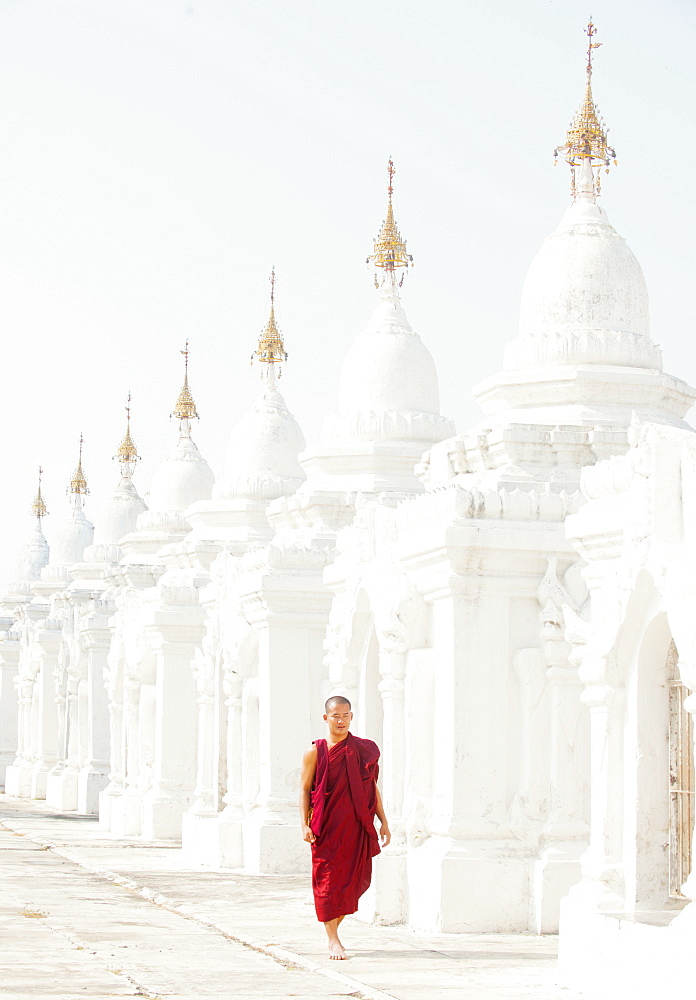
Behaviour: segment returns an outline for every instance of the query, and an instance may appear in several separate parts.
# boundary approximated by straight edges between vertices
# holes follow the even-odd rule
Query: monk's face
[[[328,714],[324,714],[324,720],[328,725],[331,736],[341,738],[347,736],[353,716],[353,714],[348,705],[339,703],[330,708]]]

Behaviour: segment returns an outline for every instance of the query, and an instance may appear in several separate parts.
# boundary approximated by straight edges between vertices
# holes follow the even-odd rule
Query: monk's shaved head
[[[338,695],[329,697],[325,704],[325,712],[327,713],[334,707],[340,705],[346,705],[350,711],[351,707],[351,703],[346,697]]]

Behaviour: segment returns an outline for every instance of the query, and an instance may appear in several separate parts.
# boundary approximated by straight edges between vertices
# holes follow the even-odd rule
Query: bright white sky
[[[696,7],[692,0],[601,0],[586,11],[570,0],[264,0],[0,0],[0,307],[6,484],[1,496],[0,579],[11,576],[13,552],[32,527],[27,516],[40,463],[51,517],[44,522],[47,538],[69,511],[65,490],[76,461],[79,432],[85,436],[84,468],[92,491],[85,510],[92,520],[119,478],[113,455],[124,429],[125,395],[133,393],[133,434],[143,458],[135,479],[142,494],[177,433],[169,417],[182,382],[182,343],[191,340],[191,385],[202,419],[193,432],[203,454],[220,475],[229,430],[260,389],[248,359],[267,317],[270,266],[277,268],[277,314],[291,356],[280,388],[310,442],[317,436],[322,416],[333,409],[341,357],[370,314],[376,295],[364,261],[386,210],[386,162],[390,153],[397,164],[395,214],[416,264],[404,288],[404,308],[439,365],[442,407],[462,432],[479,417],[471,387],[500,369],[504,344],[516,331],[519,293],[527,265],[568,202],[568,169],[552,167],[552,153],[582,97],[586,22],[591,11],[603,46],[595,55],[594,92],[621,164],[605,181],[603,205],[643,265],[651,295],[653,337],[662,345],[667,371],[696,383],[693,186]]]

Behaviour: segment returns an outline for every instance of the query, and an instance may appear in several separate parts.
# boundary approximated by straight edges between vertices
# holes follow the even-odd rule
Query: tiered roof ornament
[[[188,377],[189,351],[189,342],[187,338],[185,344],[185,348],[179,352],[185,357],[185,369],[184,382],[171,416],[177,418],[180,422],[180,430],[190,432],[190,420],[199,418],[194,399],[189,388]]]
[[[89,492],[86,479],[82,467],[82,455],[84,439],[81,433],[79,443],[79,455],[78,464],[72,477],[68,488],[66,492],[75,498],[87,495]]]
[[[557,163],[559,153],[564,155],[571,168],[571,192],[574,199],[583,194],[596,198],[601,192],[600,178],[602,167],[608,174],[611,163],[617,164],[616,151],[608,144],[608,131],[593,98],[591,85],[593,68],[592,61],[593,51],[603,43],[594,41],[596,30],[591,18],[585,31],[588,38],[585,93],[583,102],[569,126],[565,142],[554,150],[555,163]]]
[[[374,252],[366,258],[366,263],[381,269],[384,273],[380,281],[376,271],[374,281],[376,289],[387,280],[393,285],[397,284],[396,274],[399,268],[405,268],[398,283],[401,287],[408,266],[413,266],[413,257],[407,251],[406,242],[402,239],[394,217],[392,200],[393,196],[393,179],[396,171],[391,157],[388,163],[388,202],[387,213],[378,236],[374,241]]]
[[[48,515],[48,511],[47,506],[42,495],[41,486],[41,481],[43,473],[43,469],[39,466],[38,475],[38,486],[37,493],[31,505],[31,512],[33,516],[37,518],[39,531],[42,526],[41,524],[42,518]]]
[[[286,361],[288,357],[281,334],[276,321],[274,310],[275,288],[276,279],[274,267],[270,276],[271,291],[270,298],[270,313],[268,321],[260,336],[257,349],[251,356],[251,362],[252,366],[255,360],[266,365],[261,377],[265,377],[266,381],[271,385],[275,380],[275,365],[280,365]],[[282,370],[279,366],[277,374],[279,379],[282,374]]]
[[[122,474],[123,478],[130,479],[134,472],[136,463],[140,460],[135,443],[132,438],[130,429],[131,411],[130,405],[132,396],[129,391],[126,408],[127,420],[127,428],[124,436],[113,459],[119,461],[122,467]]]

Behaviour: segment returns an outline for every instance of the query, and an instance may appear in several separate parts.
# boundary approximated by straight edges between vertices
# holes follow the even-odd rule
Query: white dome
[[[356,339],[349,349],[343,364],[339,381],[338,412],[401,410],[407,410],[439,414],[439,391],[437,374],[432,356],[419,337],[411,328],[400,301],[397,288],[385,280],[381,299],[366,328]]]
[[[212,471],[194,443],[186,433],[182,434],[167,458],[156,470],[152,481],[149,500],[149,507],[151,512],[183,511],[196,501],[210,498],[214,477]]]
[[[306,478],[298,460],[298,454],[305,449],[305,439],[298,423],[288,409],[282,396],[273,386],[268,385],[250,409],[245,412],[232,429],[228,443],[223,481],[217,485],[214,491],[216,498],[240,497],[273,499],[293,493]]]
[[[41,570],[49,563],[49,547],[45,537],[39,525],[35,523],[34,529],[30,538],[22,547],[17,559],[15,574],[15,578],[18,582],[38,580],[41,576]]]
[[[127,534],[135,530],[138,515],[148,507],[143,499],[139,496],[135,487],[130,479],[123,478],[115,492],[103,505],[100,509],[96,519],[94,537],[94,545],[115,545]]]
[[[60,525],[57,530],[51,548],[49,564],[53,567],[67,567],[82,561],[85,548],[93,543],[94,527],[87,519],[81,508],[75,508],[72,516]]]
[[[529,268],[522,291],[519,336],[508,344],[505,353],[505,369],[518,369],[542,365],[595,364],[652,368],[661,368],[661,352],[650,339],[648,295],[642,270],[635,256],[609,222],[605,212],[590,198],[579,197],[567,210],[558,228],[545,241]]]

